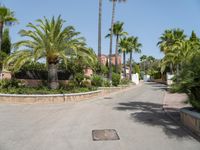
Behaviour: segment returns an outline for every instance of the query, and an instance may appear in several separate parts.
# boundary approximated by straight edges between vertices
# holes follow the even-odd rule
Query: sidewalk
[[[188,101],[187,100],[187,98],[188,98],[186,94],[174,93],[170,93],[166,91],[165,94],[163,102],[163,108],[166,113],[175,121],[179,123],[180,123],[180,117],[179,110],[182,108],[186,107],[190,107],[190,105],[184,102]]]
[[[189,97],[185,94],[175,93],[170,93],[166,91],[165,94],[163,102],[163,109],[170,118],[179,125],[183,127],[183,129],[192,136],[200,142],[200,137],[195,134],[182,124],[180,118],[180,109],[186,107],[191,107],[191,105],[186,103],[186,102],[188,98]]]

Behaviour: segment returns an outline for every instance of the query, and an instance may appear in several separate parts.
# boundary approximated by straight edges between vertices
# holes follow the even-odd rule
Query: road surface
[[[200,143],[192,137],[179,126],[174,123],[162,110],[162,102],[164,95],[163,85],[153,83],[149,83],[138,86],[136,86],[128,90],[107,96],[93,99],[76,103],[54,104],[17,105],[0,104],[0,150],[200,150]],[[112,141],[93,141],[92,136],[92,130],[96,129],[115,129],[120,137],[120,140]]]

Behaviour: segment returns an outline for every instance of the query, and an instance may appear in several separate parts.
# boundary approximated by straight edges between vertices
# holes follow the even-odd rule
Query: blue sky
[[[160,36],[164,31],[166,29],[175,28],[179,28],[183,29],[188,36],[193,29],[200,36],[200,0],[127,0],[127,3],[121,3],[117,4],[116,15],[116,21],[123,21],[125,24],[124,28],[130,34],[128,35],[138,36],[140,41],[143,45],[142,50],[142,54],[139,55],[135,54],[134,59],[138,62],[140,55],[144,54],[147,55],[151,55],[157,58],[162,58],[162,54],[156,45],[158,41]],[[26,28],[27,23],[32,22],[44,16],[48,17],[57,16],[61,14],[63,19],[67,21],[65,25],[73,25],[87,40],[88,47],[92,47],[97,52],[97,41],[98,9],[98,0],[30,0],[0,0],[0,2],[15,11],[16,15],[20,23],[10,28],[12,41],[13,43],[22,39],[18,34],[19,30]],[[107,34],[110,26],[112,6],[110,0],[103,0],[103,12],[102,37],[103,35],[102,44],[102,49],[103,53],[107,54],[109,47],[109,40],[103,37]]]

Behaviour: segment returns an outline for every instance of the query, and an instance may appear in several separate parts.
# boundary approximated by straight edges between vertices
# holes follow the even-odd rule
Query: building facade
[[[101,59],[101,64],[106,65],[108,62],[109,64],[109,55],[101,55],[100,61]],[[115,65],[115,54],[113,54],[112,56],[111,54],[111,59],[112,65]],[[121,65],[122,63],[121,57],[119,54],[117,57],[118,61],[118,65]]]

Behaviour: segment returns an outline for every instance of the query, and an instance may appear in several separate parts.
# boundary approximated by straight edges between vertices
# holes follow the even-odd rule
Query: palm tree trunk
[[[98,57],[100,65],[101,67],[101,33],[102,35],[101,31],[102,19],[102,0],[99,0],[99,13],[98,28]]]
[[[3,34],[3,22],[0,22],[0,53],[1,51],[2,44]]]
[[[176,67],[176,72],[178,76],[179,74],[179,64],[177,64]]]
[[[124,71],[124,78],[126,78],[126,52],[124,50],[123,55],[123,59]]]
[[[132,79],[132,50],[130,53],[130,70],[129,77],[131,81]]]
[[[170,65],[170,70],[171,74],[174,74],[173,68],[173,64],[171,62]]]
[[[50,63],[52,64],[48,64],[48,80],[49,88],[52,89],[58,89],[59,84],[58,83],[58,77],[57,73],[58,69],[58,64]]]
[[[116,1],[113,1],[112,16],[111,24],[110,39],[110,43],[109,58],[109,79],[111,82],[112,78],[112,60],[111,62],[112,54],[112,49],[113,35],[113,27],[114,23],[115,13]]]
[[[115,70],[117,74],[118,72],[118,48],[119,36],[117,34],[116,41],[116,45],[115,58]]]
[[[3,22],[0,22],[0,54],[1,52],[2,43],[3,33]],[[3,67],[2,66],[4,65],[0,66],[0,72],[1,72]],[[1,59],[0,62],[2,61]],[[1,65],[1,64],[0,63],[0,65]]]
[[[178,84],[178,76],[180,72],[179,65],[178,63],[176,66],[176,81]]]

